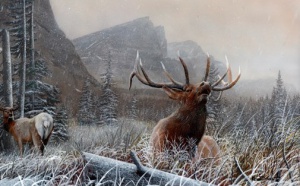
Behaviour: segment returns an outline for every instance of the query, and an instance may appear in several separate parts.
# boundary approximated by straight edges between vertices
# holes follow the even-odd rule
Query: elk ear
[[[176,100],[180,100],[182,96],[182,91],[177,91],[167,87],[162,87],[164,91],[169,97],[170,98]]]

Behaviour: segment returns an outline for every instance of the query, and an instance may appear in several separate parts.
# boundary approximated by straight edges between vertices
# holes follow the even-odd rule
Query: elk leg
[[[48,142],[53,131],[53,127],[47,138],[43,140],[43,145],[46,146]]]
[[[20,153],[20,157],[22,157],[23,153],[23,145],[21,140],[22,139],[18,140],[18,144]]]
[[[33,143],[36,149],[40,151],[43,156],[43,147],[42,149],[43,145],[41,138],[38,134],[32,134]]]
[[[41,144],[40,149],[41,154],[43,157],[44,153],[44,146],[45,145]]]

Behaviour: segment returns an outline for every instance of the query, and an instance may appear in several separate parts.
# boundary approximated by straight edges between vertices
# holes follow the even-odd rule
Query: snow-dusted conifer
[[[100,105],[102,124],[112,125],[116,124],[117,120],[117,113],[118,99],[116,94],[112,89],[112,77],[113,77],[111,65],[112,61],[112,58],[111,51],[109,51],[108,58],[106,61],[106,71],[103,75],[102,77],[104,82],[102,93],[100,100],[101,100]]]
[[[270,133],[270,147],[275,146],[276,146],[281,139],[280,129],[283,127],[283,120],[285,113],[287,97],[287,93],[282,80],[280,71],[279,70],[278,76],[275,87],[273,87],[273,89],[271,97],[269,104],[269,113],[270,123],[269,127]]]
[[[22,0],[20,1],[12,1],[9,8],[10,10],[10,14],[13,19],[12,21],[7,22],[7,25],[10,26],[10,31],[12,32],[13,40],[14,45],[11,48],[12,54],[14,54],[17,58],[21,58],[21,60],[19,68],[18,67],[20,77],[19,78],[20,81],[19,86],[19,93],[20,113],[20,117],[24,117],[25,97],[26,76],[27,54],[27,30],[28,12],[30,12],[29,8],[32,1],[30,0]]]
[[[63,142],[64,142],[68,140],[69,139],[68,126],[68,117],[66,109],[63,107],[61,107],[57,109],[56,114],[54,117],[54,129],[50,139],[52,140],[50,141],[56,143]]]
[[[220,95],[220,92],[214,91],[212,91],[210,97],[210,98],[207,105],[208,114],[209,118],[216,120],[218,116],[218,114],[220,110],[220,101],[218,99]],[[219,74],[218,70],[212,62],[211,64],[208,79],[210,83],[216,82],[218,80],[218,76]]]
[[[273,99],[275,109],[274,111],[274,115],[276,122],[276,123],[281,124],[282,122],[282,118],[284,117],[286,106],[287,96],[287,92],[284,86],[283,79],[282,81],[280,70],[278,73],[278,77],[276,81],[276,85],[273,90],[273,93],[271,94],[274,94]]]
[[[94,110],[95,110],[94,106],[94,102],[92,93],[91,88],[91,83],[89,79],[87,78],[83,85],[82,92],[79,104],[78,119],[78,123],[81,125],[90,125],[95,123],[96,122],[95,119]]]
[[[128,116],[129,118],[135,120],[133,119],[137,119],[138,115],[137,101],[138,101],[136,97],[136,92],[133,92],[133,94],[131,98],[130,102],[127,109],[128,111]]]

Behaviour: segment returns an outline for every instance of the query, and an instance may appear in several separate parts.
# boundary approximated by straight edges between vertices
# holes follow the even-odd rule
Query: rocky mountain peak
[[[111,56],[113,73],[119,75],[114,77],[114,81],[119,81],[123,83],[127,82],[130,72],[132,71],[137,51],[138,50],[146,68],[156,69],[161,68],[160,61],[167,57],[167,42],[165,35],[164,28],[161,26],[155,27],[148,17],[144,17],[109,28],[90,34],[77,38],[73,42],[82,60],[91,74],[97,79],[100,80],[101,75],[104,73],[108,51],[110,52]]]
[[[181,42],[176,42],[168,43],[168,57],[173,59],[177,59],[178,57],[178,53],[179,51],[179,55],[184,58],[202,58],[206,56],[205,52],[202,49],[196,42],[189,40]]]

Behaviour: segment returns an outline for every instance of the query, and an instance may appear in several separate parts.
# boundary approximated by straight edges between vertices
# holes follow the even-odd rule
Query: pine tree
[[[108,58],[106,61],[107,62],[106,71],[103,75],[102,77],[104,80],[104,84],[102,90],[102,94],[100,98],[101,102],[100,103],[102,124],[113,125],[117,123],[117,113],[118,99],[116,94],[112,89],[112,78],[113,76],[111,66],[112,60],[111,51],[109,51]]]
[[[89,125],[94,124],[96,123],[95,116],[95,112],[94,101],[93,96],[91,90],[91,84],[89,79],[87,77],[87,79],[84,83],[83,90],[82,88],[82,93],[79,104],[78,118],[78,122],[80,125],[84,125],[88,124]]]
[[[33,116],[43,111],[46,111],[51,114],[55,115],[56,104],[60,102],[58,98],[59,94],[59,90],[54,86],[44,82],[42,80],[51,74],[47,67],[46,62],[40,55],[36,50],[34,44],[35,39],[34,36],[34,1],[30,0],[26,0],[26,18],[27,16],[26,22],[28,22],[27,26],[29,31],[28,33],[26,49],[26,53],[28,53],[27,57],[29,58],[29,63],[26,63],[25,83],[24,106],[24,111],[24,115],[28,117]],[[14,48],[20,48],[20,45],[16,44]],[[16,37],[19,38],[20,36]],[[14,27],[11,28],[14,29]]]
[[[236,133],[237,134],[241,135],[243,133],[244,129],[244,127],[243,116],[245,112],[244,112],[246,105],[247,104],[243,104],[242,101],[239,101],[236,106],[235,109],[234,108],[236,114],[235,115],[234,126]]]
[[[27,55],[27,30],[28,15],[30,12],[30,6],[32,2],[32,0],[21,0],[19,1],[12,1],[9,8],[10,10],[10,16],[11,16],[13,20],[6,23],[10,28],[9,30],[12,32],[13,40],[14,45],[11,48],[12,54],[14,54],[17,58],[21,58],[21,61],[18,68],[17,69],[19,72],[19,91],[18,96],[19,94],[20,112],[20,117],[24,117],[25,97],[26,77]]]
[[[102,117],[101,113],[100,104],[101,103],[100,96],[99,94],[93,94],[92,98],[93,102],[92,100],[93,104],[91,110],[92,118],[94,118],[94,124],[97,125],[101,125],[102,118],[100,117]]]
[[[220,95],[220,92],[214,91],[212,92],[211,93],[210,98],[207,105],[207,109],[208,111],[209,117],[215,120],[216,120],[218,113],[220,109],[220,101],[218,99]],[[208,77],[209,82],[213,83],[217,81],[219,79],[218,77],[219,73],[218,70],[212,62],[210,69]]]
[[[51,142],[58,143],[67,141],[69,139],[68,126],[68,116],[65,108],[63,107],[61,107],[57,109],[57,112],[54,118],[54,129],[51,136]]]
[[[298,94],[299,95],[295,95],[291,98],[290,103],[292,112],[291,113],[291,117],[293,118],[297,118],[299,117],[300,119],[300,95]]]
[[[276,123],[280,124],[282,123],[282,119],[284,116],[285,112],[285,108],[287,96],[287,93],[282,80],[280,71],[279,71],[277,80],[276,81],[276,87],[274,87],[273,92],[274,96],[272,101],[274,101],[275,110],[274,111],[274,116],[276,120]]]
[[[137,119],[138,116],[137,111],[138,111],[137,106],[137,101],[138,101],[136,97],[136,92],[133,92],[133,96],[132,96],[129,104],[127,109],[128,111],[128,116],[129,118],[134,120]]]
[[[216,91],[212,91],[208,102],[207,104],[208,118],[208,119],[210,122],[207,126],[209,132],[216,132],[218,128],[220,128],[222,124],[220,115],[222,111],[222,107],[220,99],[219,99],[222,93]],[[219,78],[218,77],[219,73],[217,68],[216,67],[212,62],[210,68],[210,69],[208,77],[208,81],[212,83],[216,82]]]
[[[271,147],[277,145],[281,138],[280,130],[283,126],[283,120],[285,113],[287,97],[287,93],[282,80],[280,71],[279,71],[277,80],[276,81],[276,85],[273,89],[272,94],[269,105],[270,110],[269,115],[271,119],[270,126],[271,137],[270,138],[270,142],[269,146]]]

